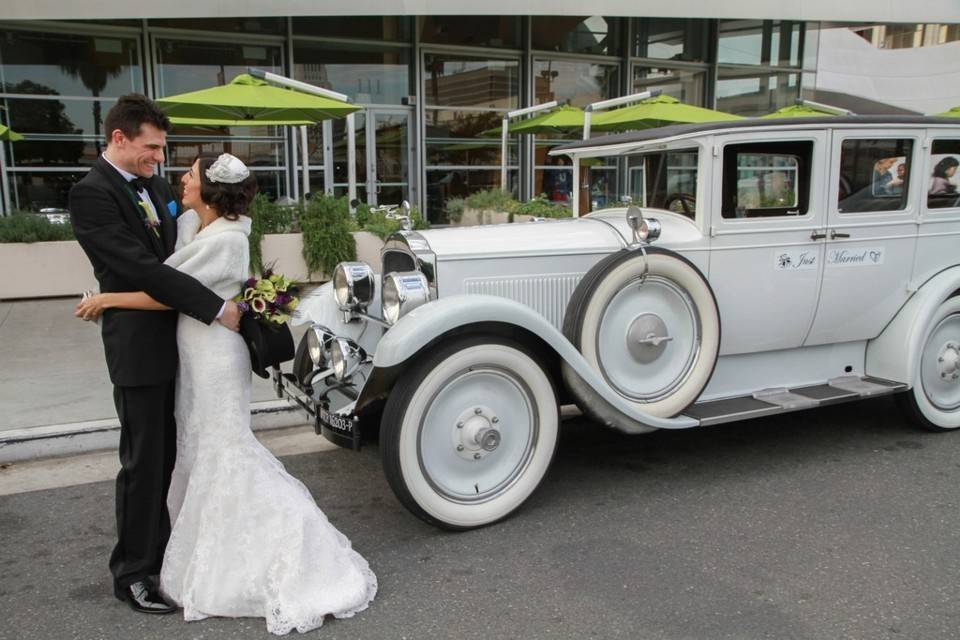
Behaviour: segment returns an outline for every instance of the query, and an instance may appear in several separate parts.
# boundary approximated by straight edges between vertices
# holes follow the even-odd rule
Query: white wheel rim
[[[920,372],[924,395],[934,407],[943,411],[953,411],[960,407],[960,314],[955,313],[942,319],[932,331],[925,344],[920,365]]]
[[[537,444],[540,420],[534,395],[524,381],[503,368],[491,366],[467,368],[450,377],[427,402],[429,408],[418,426],[417,455],[422,475],[436,493],[453,502],[464,504],[476,504],[492,500],[508,491],[527,469]],[[495,449],[488,451],[483,448],[475,434],[489,434],[491,429],[499,434]],[[464,417],[474,415],[474,420],[485,422],[481,427]]]
[[[600,371],[610,385],[627,398],[642,402],[653,402],[668,396],[688,379],[699,354],[701,340],[700,320],[693,301],[687,292],[668,279],[653,275],[633,280],[610,300],[602,314],[596,341],[596,350]],[[660,343],[652,358],[640,360],[631,354],[629,341],[633,339],[627,331],[640,316],[652,317],[666,328],[667,336],[656,336],[654,340],[667,339]]]

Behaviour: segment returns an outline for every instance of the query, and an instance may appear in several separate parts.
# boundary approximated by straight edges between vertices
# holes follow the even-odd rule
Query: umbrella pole
[[[348,201],[350,209],[350,214],[355,213],[355,208],[352,203],[356,198],[357,193],[356,180],[356,152],[355,129],[355,122],[354,113],[346,115],[348,151],[347,163],[348,167]]]
[[[300,127],[300,139],[302,170],[302,190],[304,201],[310,192],[309,175],[309,155],[308,142],[307,127],[304,125]]]
[[[10,201],[9,186],[7,180],[7,170],[5,157],[6,153],[6,143],[0,143],[0,193],[2,193],[2,208],[0,208],[0,215],[9,215],[12,213]]]
[[[508,130],[509,116],[505,115],[502,120],[501,143],[501,173],[500,178],[502,191],[508,192],[508,184],[507,175],[508,171],[507,167],[508,145]]]

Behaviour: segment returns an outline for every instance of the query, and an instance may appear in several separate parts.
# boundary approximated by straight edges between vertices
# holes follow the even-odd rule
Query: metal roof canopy
[[[249,0],[238,3],[228,3],[221,0],[129,0],[125,2],[100,1],[67,3],[60,0],[4,0],[3,19],[64,20],[68,19],[189,18],[294,16],[316,16],[519,15],[584,16],[584,4],[579,0],[492,0],[479,4],[462,0],[353,0],[347,9],[339,2],[310,0]],[[916,23],[919,15],[925,23],[960,22],[960,4],[953,0],[915,0],[911,2],[876,2],[872,0],[849,0],[843,3],[832,0],[808,0],[792,3],[771,2],[767,0],[730,0],[706,4],[699,0],[597,0],[588,11],[594,15],[630,17],[761,19],[852,22]]]

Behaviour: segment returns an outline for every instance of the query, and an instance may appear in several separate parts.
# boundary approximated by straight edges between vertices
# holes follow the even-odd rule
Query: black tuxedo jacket
[[[103,342],[111,380],[117,386],[141,386],[162,384],[173,379],[177,366],[176,328],[178,311],[208,324],[213,322],[224,301],[193,278],[162,263],[174,250],[177,228],[175,215],[179,210],[172,189],[163,179],[153,176],[147,187],[160,221],[159,237],[145,223],[145,214],[135,191],[113,167],[99,157],[89,173],[72,188],[69,195],[69,208],[76,237],[89,258],[102,292],[143,291],[176,311],[147,311],[108,309],[101,320]]]

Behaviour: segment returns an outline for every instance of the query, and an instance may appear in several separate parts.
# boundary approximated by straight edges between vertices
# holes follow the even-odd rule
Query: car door
[[[807,335],[816,309],[822,256],[825,218],[826,133],[822,131],[800,131],[772,134],[768,131],[718,137],[713,160],[720,163],[719,178],[714,180],[712,216],[709,279],[718,301],[722,326],[721,356],[799,347]]]
[[[838,130],[833,133],[830,190],[821,293],[816,315],[805,345],[814,345],[862,340],[876,337],[910,295],[909,284],[912,272],[919,214],[917,192],[923,189],[919,158],[923,130]]]

